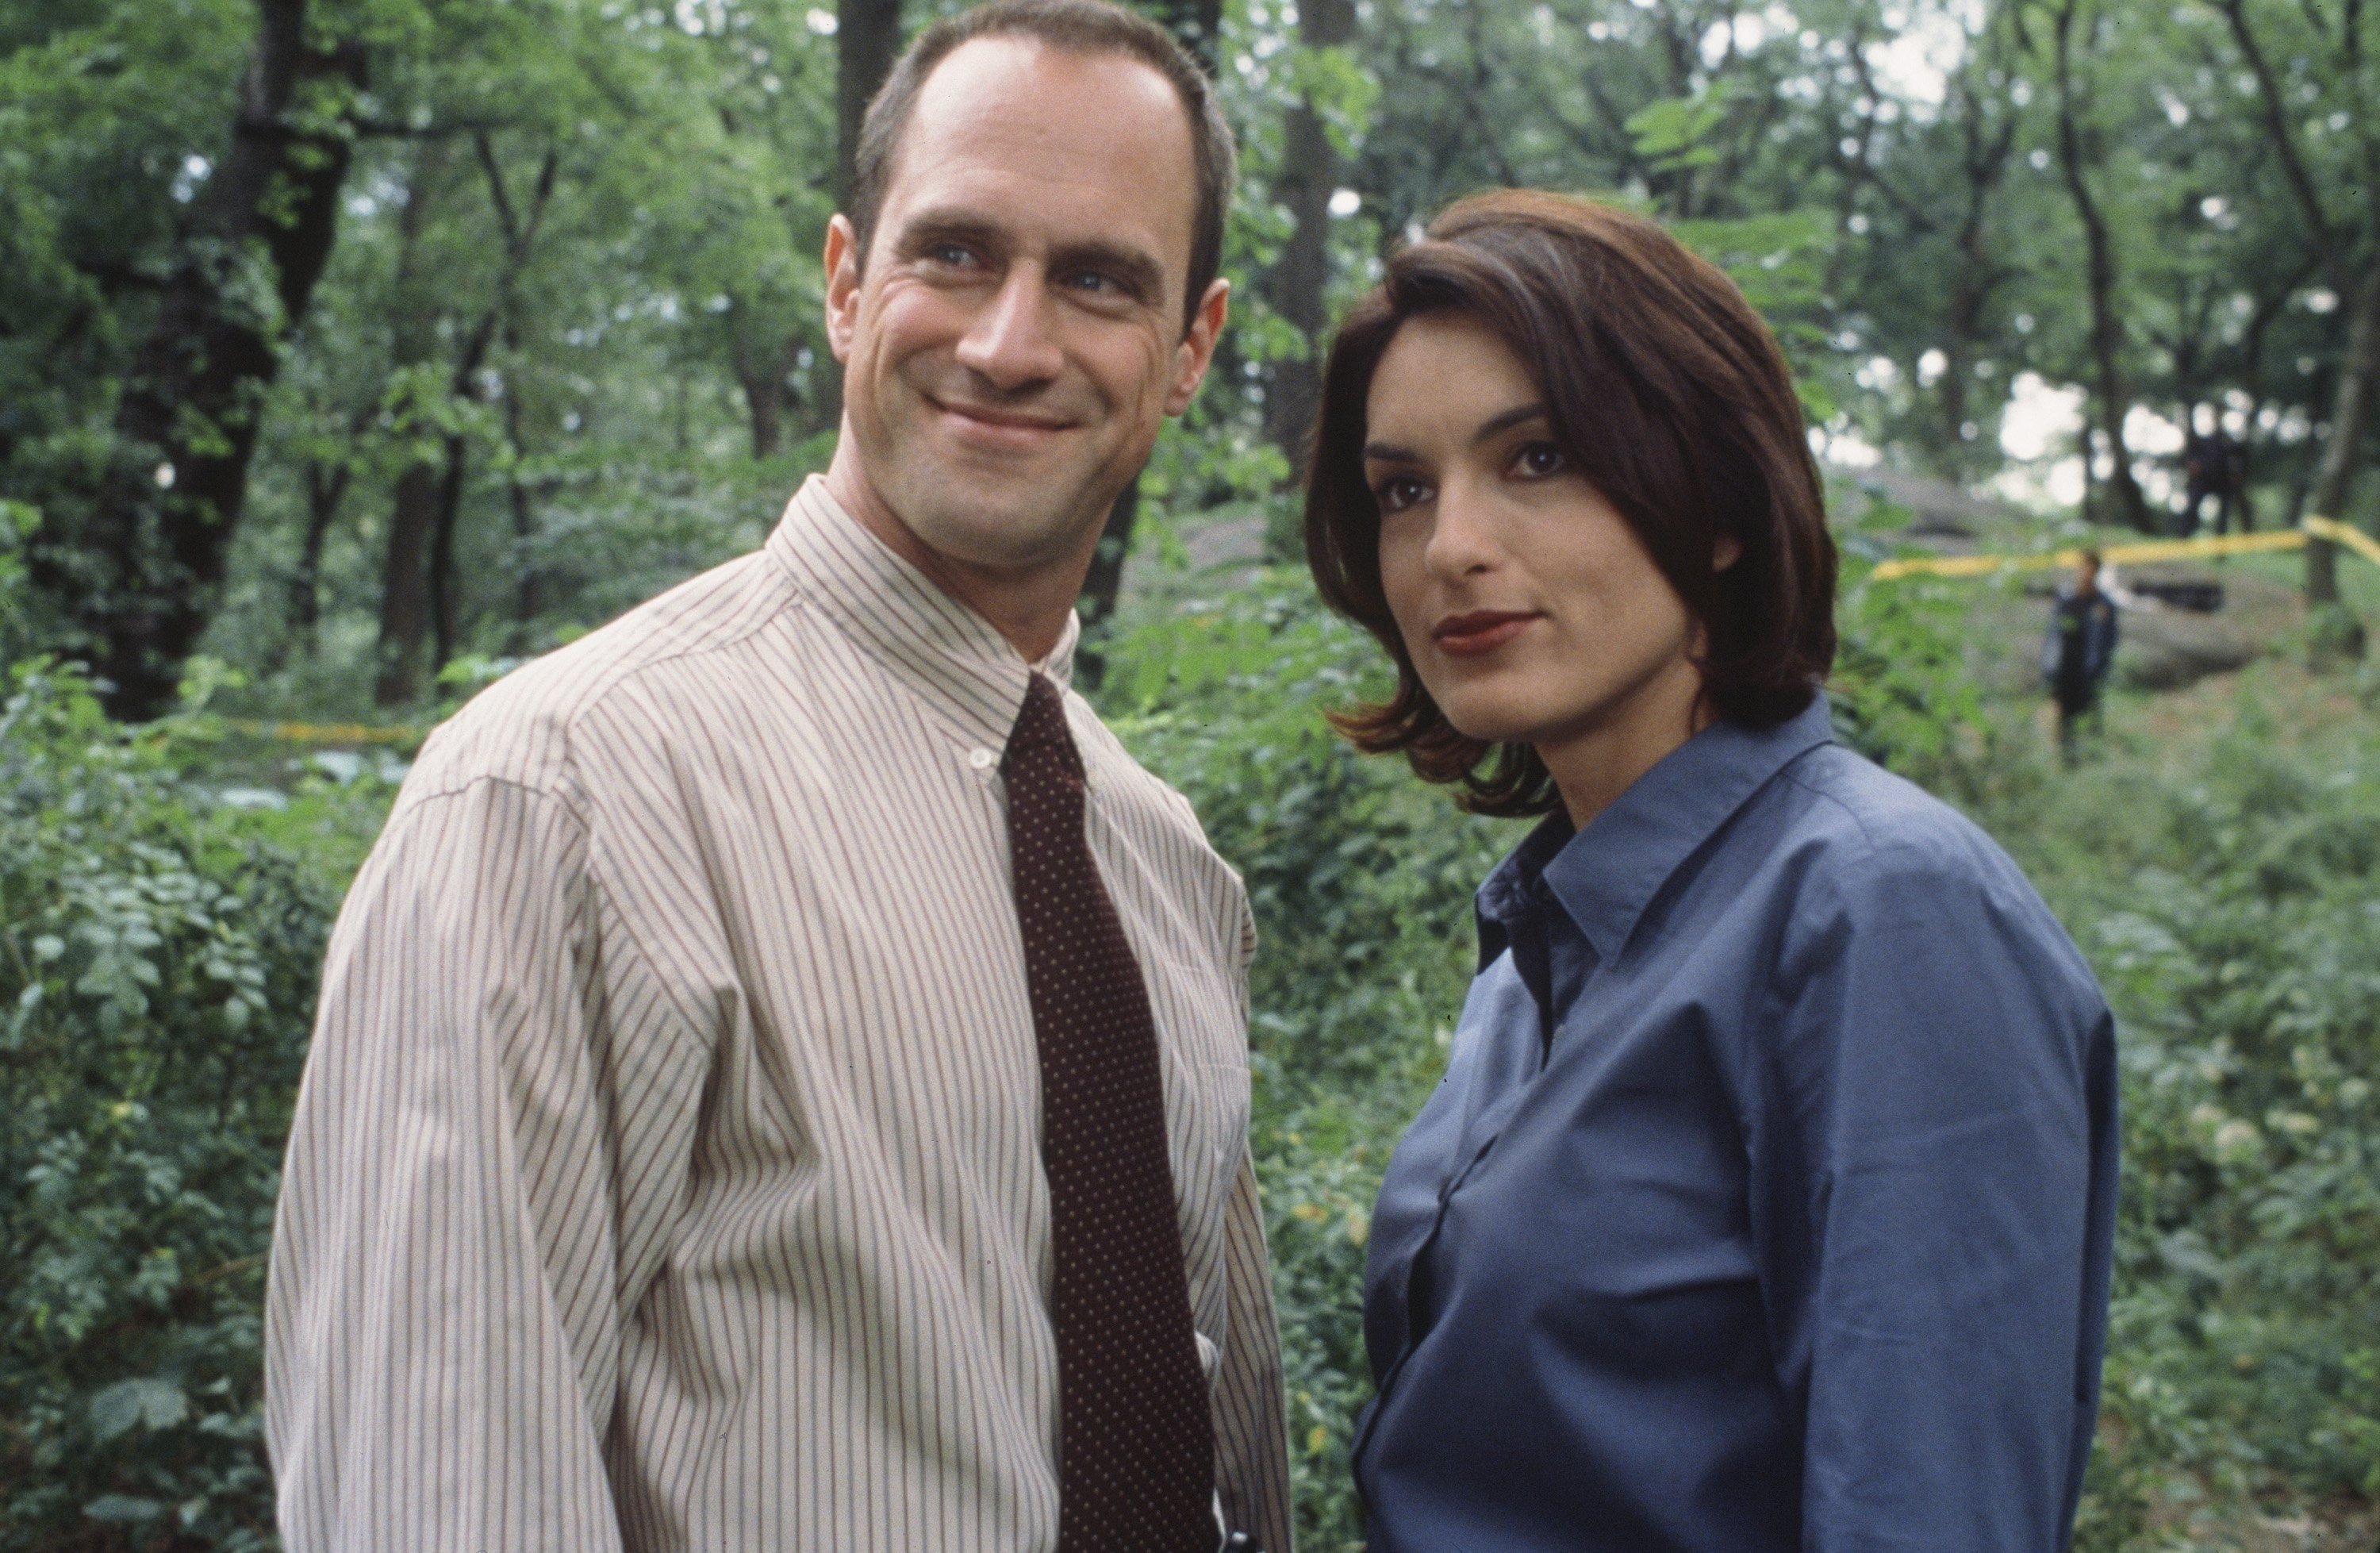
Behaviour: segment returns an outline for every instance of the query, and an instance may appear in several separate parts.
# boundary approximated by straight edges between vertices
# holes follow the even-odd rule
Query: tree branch
[[[2282,164],[2284,175],[2307,222],[2324,266],[2343,296],[2351,287],[2336,232],[2321,202],[2287,120],[2280,88],[2273,69],[2245,17],[2243,0],[2209,0],[2226,18],[2235,39],[2256,80],[2268,135]]]

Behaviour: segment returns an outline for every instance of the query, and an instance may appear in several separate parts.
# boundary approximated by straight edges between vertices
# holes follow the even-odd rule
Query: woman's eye
[[[1520,449],[1515,459],[1515,471],[1532,478],[1544,478],[1561,472],[1566,466],[1566,461],[1559,447],[1552,444],[1540,442],[1526,445]]]
[[[1427,487],[1418,480],[1403,476],[1393,476],[1379,482],[1374,488],[1374,495],[1379,510],[1383,513],[1398,511],[1413,505],[1427,495]]]

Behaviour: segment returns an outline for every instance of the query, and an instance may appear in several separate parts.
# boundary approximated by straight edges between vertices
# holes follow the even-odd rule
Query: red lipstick
[[[1536,614],[1497,611],[1477,611],[1446,618],[1433,627],[1431,635],[1440,651],[1453,656],[1476,656],[1494,652],[1518,636],[1529,622],[1539,618]]]

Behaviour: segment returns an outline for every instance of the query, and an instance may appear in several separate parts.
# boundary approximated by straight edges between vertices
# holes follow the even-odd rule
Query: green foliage
[[[0,714],[0,1548],[176,1547],[235,1549],[267,1546],[270,1498],[259,1432],[260,1293],[282,1148],[333,891],[293,853],[257,841],[238,813],[189,778],[177,729],[129,737],[105,722],[82,680],[37,658],[14,665]]]
[[[2264,1494],[2374,1494],[2380,1473],[2380,1393],[2372,1383],[2380,1312],[2380,745],[2363,729],[2340,764],[2281,752],[2251,715],[2202,771],[2178,778],[2126,759],[2061,780],[2023,731],[1975,691],[1959,596],[1946,586],[1865,583],[1876,545],[1852,532],[1833,706],[1846,740],[1964,804],[2017,851],[2095,965],[2119,1012],[2125,1065],[2125,1180],[2104,1430],[2080,1520],[2086,1550],[2184,1547],[2192,1498],[2215,1525]],[[1360,1278],[1370,1202],[1390,1150],[1438,1076],[1471,965],[1470,891],[1519,827],[1463,817],[1390,760],[1365,760],[1324,731],[1316,714],[1386,690],[1378,649],[1351,628],[1319,617],[1304,579],[1269,572],[1119,639],[1105,701],[1140,757],[1191,795],[1219,848],[1245,872],[1263,939],[1252,989],[1257,1152],[1266,1194],[1288,1369],[1300,1547],[1340,1553],[1361,1546],[1346,1460],[1352,1419],[1370,1390],[1360,1335]]]
[[[1985,807],[2091,956],[2120,1019],[2125,1090],[2125,1178],[2102,1449],[2095,1468],[2087,1547],[2157,1546],[2143,1531],[2205,1493],[2231,1501],[2286,1481],[2316,1494],[2380,1494],[2380,1388],[2373,1385],[2373,1335],[2380,1330],[2380,745],[2364,728],[2313,758],[2277,747],[2271,724],[2249,709],[2191,781],[2160,781],[2119,762],[2076,776],[2055,802]]]
[[[1441,793],[1422,789],[1397,762],[1362,757],[1326,728],[1319,713],[1386,693],[1378,647],[1354,627],[1322,614],[1304,572],[1269,571],[1174,618],[1142,626],[1119,641],[1102,698],[1119,731],[1139,757],[1191,797],[1215,845],[1244,872],[1262,943],[1252,976],[1253,1142],[1265,1194],[1284,1346],[1300,1547],[1335,1553],[1360,1544],[1347,1458],[1353,1417],[1371,1388],[1361,1340],[1361,1276],[1372,1200],[1390,1149],[1437,1076],[1473,965],[1470,896],[1479,877],[1516,834],[1512,825],[1461,816]]]

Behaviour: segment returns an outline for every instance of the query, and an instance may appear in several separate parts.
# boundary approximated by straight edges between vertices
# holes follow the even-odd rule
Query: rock
[[[2137,689],[2157,691],[2179,689],[2207,676],[2239,669],[2253,660],[2261,650],[2260,642],[2221,619],[2169,609],[2126,611],[2121,619],[2121,637],[2114,671],[2121,682]]]

